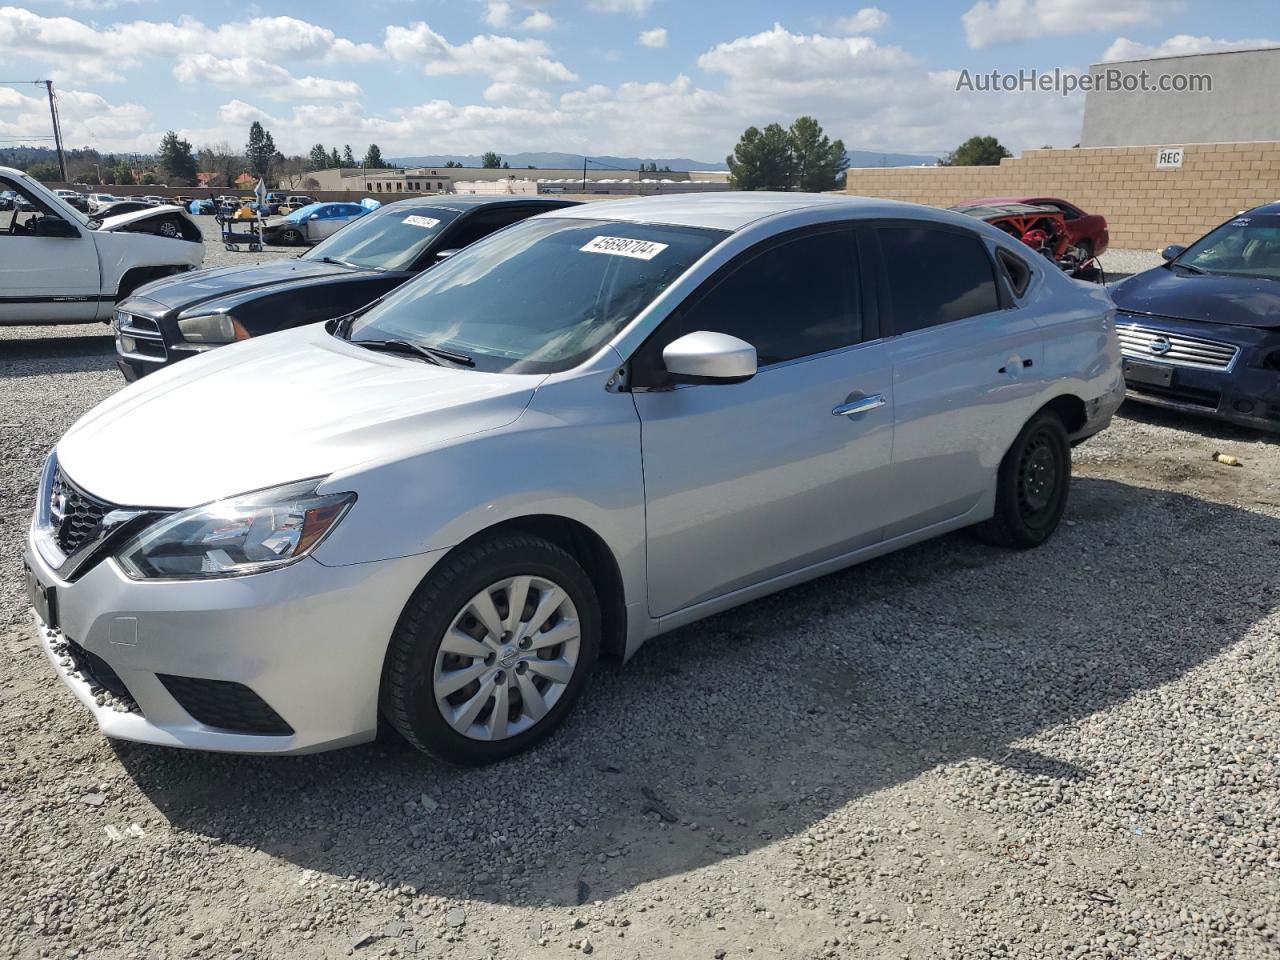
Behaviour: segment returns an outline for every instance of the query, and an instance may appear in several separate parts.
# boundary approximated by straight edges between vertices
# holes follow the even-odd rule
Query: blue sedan
[[[263,229],[263,239],[267,244],[291,246],[315,243],[331,235],[348,223],[368,213],[369,209],[357,203],[331,202],[310,204],[292,212],[280,220],[267,225]]]
[[[189,213],[200,215],[214,215],[217,211],[217,206],[212,199],[204,198],[192,199],[188,207]]]
[[[1238,214],[1187,247],[1174,245],[1164,249],[1165,264],[1116,283],[1109,289],[1117,308],[1117,329],[1123,352],[1127,395],[1134,400],[1272,432],[1280,432],[1280,203],[1271,203]]]

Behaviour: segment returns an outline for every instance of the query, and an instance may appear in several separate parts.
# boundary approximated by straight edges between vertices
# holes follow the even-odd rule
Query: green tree
[[[197,165],[190,142],[177,136],[176,132],[170,130],[163,136],[158,153],[159,165],[168,183],[177,186],[190,185],[196,181]]]
[[[145,185],[154,185],[160,182],[156,175],[151,171],[146,171],[138,178],[138,183]],[[184,184],[172,184],[175,185],[186,185]]]
[[[336,146],[331,149],[328,158],[328,165],[332,168],[340,168],[342,165],[342,159]]]
[[[835,189],[848,164],[845,147],[841,140],[832,141],[826,136],[817,120],[810,116],[801,116],[794,121],[789,131],[793,162],[794,184],[799,190],[809,192],[821,192]]]
[[[448,160],[444,166],[447,168],[459,168],[463,166],[461,162],[452,160]]]
[[[342,166],[350,168],[354,168],[356,163],[351,146],[349,145],[344,145],[342,157]]]
[[[56,163],[46,162],[39,162],[29,166],[26,171],[32,178],[42,182],[58,182],[62,179],[60,169]]]
[[[322,144],[317,143],[310,149],[309,158],[310,169],[314,171],[323,170],[329,168],[329,157],[327,151]]]
[[[251,125],[245,153],[250,172],[254,173],[259,179],[270,181],[272,161],[276,154],[276,148],[272,136],[262,125],[259,121],[254,121]]]
[[[1013,156],[994,136],[974,136],[967,140],[953,151],[939,160],[940,166],[976,166],[999,165],[1001,159]]]
[[[125,163],[121,162],[116,167],[114,173],[115,183],[119,185],[135,185],[136,181],[132,171]]]
[[[494,152],[490,151],[482,155],[481,164],[483,168],[490,169],[500,168],[502,163],[501,157]]]
[[[734,149],[733,154],[726,158],[734,186],[741,190],[785,190],[790,188],[792,182],[794,159],[790,137],[787,130],[774,122],[761,130],[753,126],[746,129]]]
[[[364,168],[384,168],[386,165],[381,154],[380,149],[377,144],[370,144],[366,152],[363,162]]]

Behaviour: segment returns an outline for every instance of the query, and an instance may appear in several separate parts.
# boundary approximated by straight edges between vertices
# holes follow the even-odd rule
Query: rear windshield
[[[479,370],[515,373],[544,373],[568,369],[584,360],[623,327],[726,235],[723,231],[600,220],[541,218],[525,220],[471,245],[404,286],[354,322],[348,335],[353,341],[401,340],[469,355]]]
[[[409,269],[426,248],[457,215],[451,211],[429,208],[406,208],[383,209],[363,216],[308,251],[302,258],[317,260],[331,259],[361,267],[389,270]]]
[[[1174,265],[1185,267],[1197,272],[1280,279],[1280,216],[1243,214],[1222,225],[1194,244],[1172,261]]]

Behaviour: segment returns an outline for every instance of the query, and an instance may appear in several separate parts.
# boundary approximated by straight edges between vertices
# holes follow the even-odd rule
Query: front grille
[[[292,735],[294,731],[266,702],[247,686],[235,682],[158,674],[158,678],[183,709],[199,722],[208,726],[239,733],[282,736]]]
[[[1168,387],[1132,382],[1126,382],[1127,391],[1157,398],[1204,408],[1211,411],[1216,411],[1221,401],[1221,395],[1218,391],[1204,390],[1175,384]]]
[[[1132,357],[1180,365],[1217,369],[1228,369],[1240,350],[1237,346],[1230,343],[1168,331],[1135,323],[1117,324],[1117,333],[1123,352]]]
[[[82,647],[78,643],[64,635],[65,652],[71,659],[77,671],[88,680],[91,686],[101,687],[116,697],[128,701],[133,701],[133,697],[119,676],[105,660]]]
[[[114,505],[97,499],[78,489],[58,467],[50,491],[49,514],[57,545],[68,556],[97,534],[106,514],[115,509]]]
[[[116,317],[116,330],[121,353],[126,356],[163,360],[167,358],[167,350],[157,321],[140,315],[117,312]]]

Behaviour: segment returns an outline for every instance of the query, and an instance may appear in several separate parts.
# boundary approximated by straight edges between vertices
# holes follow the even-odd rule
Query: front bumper
[[[1280,432],[1280,371],[1264,368],[1264,358],[1280,347],[1280,334],[1271,330],[1177,321],[1171,319],[1122,315],[1117,323],[1136,322],[1150,330],[1208,338],[1235,346],[1239,352],[1228,367],[1221,368],[1173,363],[1171,383],[1167,386],[1145,383],[1126,377],[1126,397],[1134,401],[1162,408],[1209,417],[1240,426],[1271,432]],[[1123,355],[1126,360],[1160,363],[1160,357],[1126,350]]]
[[[269,573],[220,580],[139,582],[129,580],[112,559],[105,560],[71,583],[59,579],[30,543],[25,559],[43,585],[55,588],[59,631],[34,616],[41,645],[59,675],[107,736],[157,745],[226,752],[295,754],[320,751],[371,740],[376,733],[379,684],[386,646],[404,604],[439,553],[331,568],[311,558]],[[282,720],[288,733],[244,733],[245,724],[228,720],[226,728],[199,721],[192,711],[208,718],[208,698],[174,681],[201,681],[217,690],[244,689]]]

